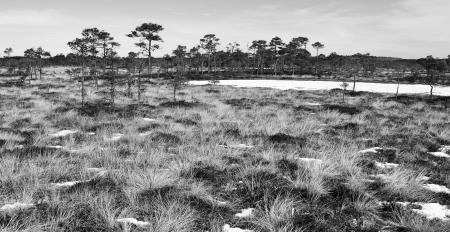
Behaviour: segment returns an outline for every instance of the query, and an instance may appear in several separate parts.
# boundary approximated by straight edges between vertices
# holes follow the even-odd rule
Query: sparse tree
[[[202,59],[200,51],[200,46],[195,46],[191,48],[189,52],[190,58],[190,66],[193,66],[196,70],[197,74],[201,71],[199,70],[202,62]]]
[[[8,49],[7,47],[4,51],[5,57],[8,58],[9,58],[11,54],[13,51],[13,50],[10,46]]]
[[[213,34],[206,34],[201,40],[200,38],[200,42],[201,48],[205,50],[207,54],[208,58],[208,74],[210,74],[211,70],[211,56],[214,55],[217,50],[217,46],[221,43],[219,43],[220,39],[215,36],[217,35]]]
[[[90,74],[96,76],[96,86],[98,90],[97,66],[97,56],[99,52],[97,49],[99,46],[99,36],[100,30],[97,28],[87,28],[82,31],[82,35],[85,40],[86,40],[88,48],[89,60],[92,65],[90,67]]]
[[[152,62],[151,58],[152,51],[159,49],[159,45],[152,43],[157,42],[162,42],[162,39],[159,34],[164,28],[160,25],[152,23],[145,23],[140,26],[136,27],[136,29],[126,36],[133,38],[137,38],[141,41],[135,44],[135,45],[141,49],[144,54],[148,55],[148,73],[151,77]]]
[[[264,57],[266,52],[267,46],[267,41],[263,40],[255,40],[257,41],[253,41],[251,46],[249,48],[255,51],[255,54],[258,58],[258,62],[261,76],[262,74],[263,76],[264,62]]]
[[[108,49],[114,39],[108,32],[102,30],[97,33],[98,42],[99,46],[102,50],[102,62],[103,74],[107,73],[106,72],[107,61],[108,53]]]
[[[305,59],[311,56],[311,55],[306,49],[307,44],[309,41],[307,38],[303,37],[298,37],[294,38],[288,43],[286,47],[281,50],[282,53],[285,54],[286,59],[290,62],[292,70],[292,75],[296,75],[295,74],[296,63]]]
[[[39,71],[39,79],[42,79],[43,63],[43,59],[48,58],[51,56],[50,52],[43,50],[43,48],[42,47],[38,47],[34,52],[35,57],[37,60],[37,64]]]
[[[68,46],[75,52],[78,57],[80,61],[82,66],[81,71],[81,87],[82,105],[84,108],[85,102],[85,97],[86,93],[85,88],[85,67],[86,59],[89,53],[89,41],[83,38],[76,38],[76,39],[70,42],[68,42]]]
[[[120,46],[120,44],[116,42],[112,41],[109,43],[109,47],[107,49],[107,54],[108,58],[110,61],[111,70],[109,73],[108,78],[110,82],[110,106],[113,107],[114,107],[115,103],[115,85],[116,77],[118,76],[118,72],[114,71],[114,62],[117,57],[117,53],[115,50],[116,48]]]
[[[434,97],[433,96],[433,90],[436,83],[435,72],[436,71],[438,70],[438,63],[436,59],[432,56],[431,55],[424,58],[422,58],[416,61],[421,65],[421,66],[425,68],[426,72],[426,76],[425,81],[430,87],[430,98]]]
[[[320,42],[315,42],[317,43],[312,44],[312,47],[316,49],[316,59],[315,72],[317,76],[318,73],[319,57],[319,50],[324,48],[326,46]]]
[[[11,73],[11,66],[9,58],[10,58],[11,54],[13,51],[14,50],[10,47],[9,47],[5,49],[4,52],[5,56],[8,60],[7,66],[8,70],[8,73]]]
[[[234,53],[238,48],[239,50],[240,44],[236,42],[233,42],[228,44],[227,49],[229,53]]]
[[[186,46],[184,46],[178,45],[177,49],[172,52],[175,56],[177,66],[176,71],[176,72],[173,76],[172,82],[173,92],[173,101],[175,104],[176,100],[176,91],[183,85],[185,81],[184,77],[185,69],[185,58],[187,53],[186,50],[187,50]]]
[[[35,76],[35,78],[37,78],[36,63],[36,52],[34,48],[31,48],[24,51],[24,57],[26,57],[28,61],[28,69],[27,73],[31,74],[30,75],[30,80],[33,79],[33,72]]]
[[[127,93],[128,97],[132,98],[132,92],[131,90],[133,82],[133,75],[135,75],[136,71],[136,59],[138,58],[139,54],[134,52],[129,52],[127,57],[125,58],[125,62],[127,70],[128,70],[127,89]]]
[[[269,44],[270,50],[272,54],[274,62],[274,74],[277,75],[277,67],[279,60],[280,51],[285,45],[281,38],[277,37],[273,37]]]

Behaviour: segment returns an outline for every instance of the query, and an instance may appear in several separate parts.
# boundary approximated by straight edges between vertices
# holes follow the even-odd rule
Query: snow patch
[[[424,187],[426,189],[436,193],[443,193],[450,194],[450,189],[445,186],[434,184],[425,184]]]
[[[147,132],[139,133],[140,138],[141,137],[145,137],[150,135],[154,132],[148,131]]]
[[[57,188],[66,188],[71,187],[79,183],[82,183],[79,181],[72,181],[68,182],[58,183],[53,183],[52,185]]]
[[[438,203],[420,203],[422,202],[417,203],[401,202],[396,202],[399,204],[405,207],[409,205],[418,205],[422,208],[420,209],[411,209],[415,212],[426,217],[428,220],[437,219],[443,220],[445,221],[450,220],[450,210],[447,206],[441,205]]]
[[[339,81],[314,81],[292,80],[219,80],[218,85],[232,86],[242,88],[269,88],[283,90],[287,90],[291,89],[296,90],[310,91],[319,90],[330,90],[341,87],[338,87],[343,83]],[[379,83],[359,82],[357,86],[357,91],[364,91],[378,93],[387,93],[396,94],[398,85],[394,83]],[[399,90],[399,94],[428,94],[430,86],[423,84],[410,84],[408,85],[402,85]],[[436,86],[435,91],[436,95],[446,96],[450,96],[450,86]],[[189,85],[206,85],[210,84],[209,81],[190,81]]]
[[[151,225],[149,222],[140,221],[134,218],[120,218],[115,220],[120,223],[128,223],[133,224],[139,227],[147,227]]]
[[[0,212],[12,213],[13,212],[22,210],[26,210],[34,207],[34,204],[18,203],[15,203],[11,204],[7,204],[3,206],[0,208]]]
[[[373,153],[377,153],[381,151],[382,150],[384,149],[379,147],[378,147],[374,147],[372,148],[366,149],[358,152],[361,154]]]
[[[232,228],[229,224],[225,224],[223,227],[223,232],[253,232],[253,230],[244,229],[236,228]]]
[[[120,133],[113,133],[111,137],[107,137],[106,140],[111,141],[117,141],[121,139],[124,135]]]
[[[142,118],[143,121],[148,122],[157,122],[157,119],[151,118]]]
[[[77,130],[64,130],[51,134],[50,135],[50,136],[55,137],[64,137],[69,135],[74,134],[78,132]]]
[[[322,104],[321,103],[311,102],[307,102],[303,103],[303,105],[310,106],[322,106]]]
[[[442,152],[429,152],[429,154],[434,156],[437,157],[446,158],[450,159],[450,155],[446,153]]]
[[[376,162],[375,165],[377,168],[382,169],[393,169],[398,167],[399,165],[400,164],[390,163],[384,163]]]
[[[255,147],[251,145],[242,144],[238,144],[236,145],[220,145],[218,146],[224,148],[237,149],[251,149]]]
[[[54,146],[50,145],[51,146],[46,146],[47,148],[54,149],[63,149],[63,146],[58,145]]]
[[[450,154],[450,145],[446,145],[448,146],[443,146],[438,150],[445,153]]]
[[[242,208],[241,213],[239,213],[235,214],[236,217],[241,218],[245,218],[252,217],[253,215],[253,213],[255,209],[253,208],[249,208],[247,209],[243,209]]]

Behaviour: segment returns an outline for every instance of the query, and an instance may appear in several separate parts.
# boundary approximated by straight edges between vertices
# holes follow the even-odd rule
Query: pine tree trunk
[[[210,56],[211,56],[209,52],[208,54],[208,74],[210,74],[211,70],[211,60]]]
[[[152,69],[151,64],[151,40],[149,40],[149,46],[148,50],[149,49],[148,64],[148,73],[151,79],[151,67]]]
[[[139,71],[138,78],[138,104],[141,104],[141,71]]]

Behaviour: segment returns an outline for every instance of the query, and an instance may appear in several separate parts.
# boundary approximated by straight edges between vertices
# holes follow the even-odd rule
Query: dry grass
[[[388,225],[411,228],[415,231],[431,231],[436,228],[431,222],[416,215],[397,211],[380,212],[379,201],[435,201],[450,204],[445,197],[422,190],[424,174],[433,178],[429,181],[448,185],[450,172],[447,160],[432,157],[426,153],[450,142],[449,110],[440,103],[398,101],[387,96],[366,93],[349,99],[347,108],[340,108],[341,94],[329,92],[278,91],[267,89],[239,89],[223,86],[185,87],[177,97],[181,102],[177,107],[167,107],[172,90],[154,79],[158,84],[145,84],[144,103],[141,107],[133,107],[135,100],[118,94],[116,109],[110,109],[92,84],[88,89],[88,108],[80,109],[78,85],[65,76],[53,82],[66,87],[39,91],[40,81],[32,81],[31,86],[2,89],[0,141],[4,141],[0,149],[0,206],[11,203],[37,203],[35,209],[5,214],[0,211],[0,231],[220,231],[224,224],[259,231],[376,231]],[[402,164],[399,168],[392,170],[380,170],[370,165],[384,157],[364,157],[357,151],[375,146],[394,148],[399,151],[391,162]],[[130,225],[124,226],[114,220],[120,217],[133,217],[151,224],[145,229]],[[256,208],[256,214],[250,219],[237,219],[233,214],[249,207]],[[55,191],[52,184],[68,181],[85,181],[81,184]],[[64,129],[76,130],[80,132],[60,139],[48,135]],[[333,111],[324,106],[304,108],[305,101],[333,105]],[[107,169],[107,174],[98,176],[87,168]],[[106,139],[117,132],[124,136],[114,142]],[[301,162],[299,158],[320,159],[321,163]],[[59,68],[47,78],[62,77]],[[384,179],[373,181],[371,175],[384,174]],[[248,148],[232,148],[238,144],[252,145]],[[61,149],[47,149],[48,145],[61,146]],[[155,122],[147,122],[142,118],[155,118]],[[118,86],[118,92],[125,90],[125,86]],[[359,113],[348,112],[356,109]]]

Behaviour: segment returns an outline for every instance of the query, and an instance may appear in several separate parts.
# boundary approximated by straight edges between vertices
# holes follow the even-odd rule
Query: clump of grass
[[[265,198],[264,206],[258,209],[258,213],[255,218],[251,219],[251,223],[256,227],[257,231],[281,232],[298,231],[305,231],[295,223],[296,210],[298,210],[300,203],[293,199],[280,196],[278,196],[272,201],[269,200],[267,196]]]
[[[384,199],[391,200],[421,201],[430,201],[434,197],[423,188],[425,174],[422,172],[417,173],[407,169],[397,169],[390,173],[383,176],[382,177],[383,186],[381,190]]]
[[[401,230],[403,231],[424,232],[447,232],[450,225],[450,223],[439,221],[432,221],[428,220],[424,217],[417,214],[410,210],[398,208],[395,208],[393,212],[391,217],[394,225],[390,226],[387,226],[387,228],[397,229],[397,231]]]
[[[245,166],[241,167],[235,177],[237,182],[241,184],[238,185],[237,193],[242,200],[249,206],[256,205],[260,204],[263,200],[266,194],[271,195],[274,197],[280,194],[284,193],[284,194],[288,193],[289,187],[289,181],[277,175],[275,171],[263,166]]]
[[[293,188],[297,189],[304,190],[308,193],[309,198],[314,202],[318,200],[323,196],[329,193],[330,189],[326,186],[326,179],[327,175],[323,169],[320,165],[305,165],[298,169],[296,173],[295,178],[291,180],[291,184]]]

